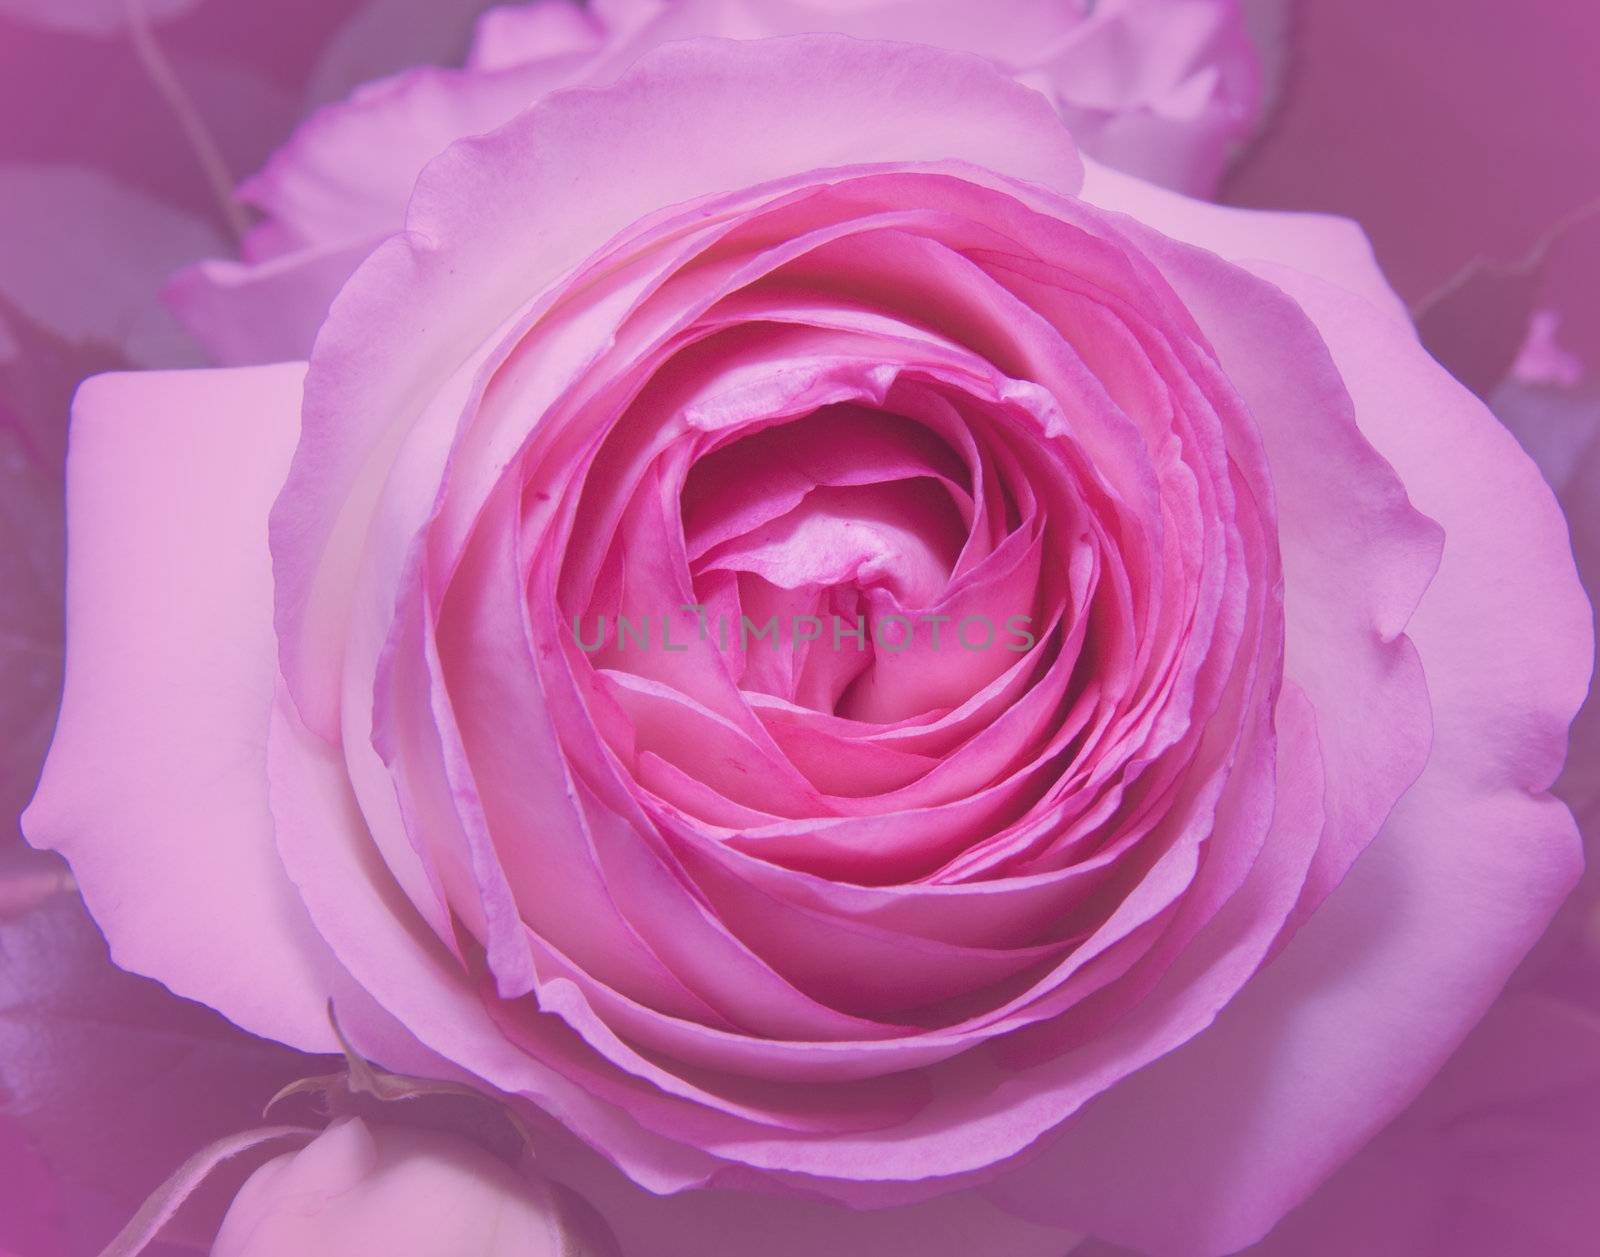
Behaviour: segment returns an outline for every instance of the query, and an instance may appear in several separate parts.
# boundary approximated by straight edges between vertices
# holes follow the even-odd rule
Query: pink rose
[[[459,71],[422,67],[358,89],[349,100],[317,112],[239,193],[266,216],[244,241],[241,259],[202,262],[179,277],[168,295],[176,314],[220,364],[239,365],[306,357],[329,302],[363,257],[402,225],[409,193],[424,165],[454,140],[496,128],[552,89],[610,82],[640,55],[660,44],[700,36],[763,37],[829,30],[864,38],[906,40],[978,53],[1049,98],[1086,152],[1123,169],[1202,196],[1213,188],[1227,156],[1255,125],[1259,93],[1257,66],[1234,0],[1101,0],[1091,7],[1077,0],[811,0],[598,0],[584,8],[573,0],[536,0],[489,11],[480,22],[467,66]]]
[[[358,1252],[405,1257],[606,1257],[618,1250],[594,1214],[558,1187],[524,1178],[464,1138],[349,1118],[340,1119],[303,1148],[274,1158],[254,1172],[231,1203],[211,1250],[212,1257],[341,1257]]]
[[[1592,640],[1559,509],[1511,437],[1422,351],[1355,228],[1339,220],[1218,209],[1081,161],[1050,105],[980,60],[922,47],[824,36],[663,46],[604,89],[559,93],[430,162],[411,192],[405,227],[362,262],[319,329],[310,365],[98,377],[78,394],[69,471],[68,683],[61,722],[26,832],[67,855],[119,961],[288,1044],[328,1051],[328,1000],[363,1052],[406,1072],[467,1077],[539,1106],[651,1193],[746,1187],[876,1208],[974,1186],[1017,1213],[1163,1254],[1221,1254],[1252,1242],[1408,1103],[1477,1020],[1575,881],[1580,855],[1570,813],[1547,795],[1588,678]]]

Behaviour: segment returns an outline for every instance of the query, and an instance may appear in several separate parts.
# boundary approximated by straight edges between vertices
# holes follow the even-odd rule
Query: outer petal
[[[1562,519],[1533,466],[1480,404],[1429,360],[1404,328],[1355,296],[1284,268],[1261,268],[1313,315],[1347,381],[1364,432],[1399,471],[1418,507],[1444,525],[1447,543],[1439,572],[1409,630],[1428,673],[1437,733],[1431,763],[1354,870],[1275,962],[1197,1039],[1098,1102],[1047,1152],[1008,1182],[1006,1198],[1163,1257],[1211,1257],[1253,1242],[1412,1099],[1485,1010],[1518,960],[1537,939],[1578,874],[1579,854],[1571,814],[1545,793],[1562,764],[1566,728],[1587,687],[1592,646],[1588,609],[1575,578]]]
[[[1197,193],[1210,193],[1230,146],[1244,137],[1255,120],[1260,95],[1257,62],[1234,0],[992,0],[981,5],[962,0],[678,0],[592,6],[581,18],[565,0],[495,9],[480,24],[473,65],[503,67],[561,53],[598,47],[597,64],[614,69],[649,48],[684,38],[711,36],[750,38],[826,32],[911,42],[981,55],[1050,97],[1080,145],[1118,167]]]
[[[1600,1165],[1600,1013],[1544,994],[1520,992],[1503,997],[1420,1099],[1245,1257],[1498,1257],[1513,1253],[1537,1253],[1542,1257],[1587,1257],[1600,1227],[1600,1210],[1593,1189]]]
[[[1118,168],[1197,195],[1211,195],[1231,151],[1253,129],[1261,109],[1261,70],[1235,0],[1097,0],[1085,22],[1050,52],[1022,60],[1022,80],[1047,86],[1057,101],[1064,120],[1087,151]]]
[[[548,57],[596,50],[608,33],[598,12],[576,0],[534,0],[530,3],[511,4],[488,9],[476,20],[468,62],[472,69],[487,70],[510,67]]]
[[[1082,196],[1096,205],[1127,215],[1174,238],[1201,246],[1235,262],[1254,260],[1277,262],[1317,274],[1362,296],[1403,321],[1409,318],[1404,304],[1392,290],[1360,225],[1349,219],[1323,214],[1244,210],[1192,199],[1088,160]]]
[[[1575,725],[1573,752],[1560,789],[1579,817],[1591,852],[1600,854],[1600,687],[1595,688]],[[1567,496],[1576,556],[1591,599],[1600,604],[1600,439],[1595,440],[1579,467]],[[1596,629],[1600,632],[1600,605],[1596,607]]]
[[[314,1051],[332,1049],[324,1008],[339,979],[337,966],[313,930],[277,859],[267,799],[265,748],[275,673],[265,518],[295,443],[303,365],[247,370],[97,376],[81,386],[75,403],[68,471],[69,556],[67,681],[60,721],[38,793],[22,821],[30,842],[65,853],[119,964],[220,1009],[239,1025]]]
[[[255,264],[219,259],[203,260],[176,273],[163,290],[163,299],[216,363],[227,365],[254,365],[307,358],[331,302],[347,278],[383,237],[374,234],[320,248],[308,248]]]

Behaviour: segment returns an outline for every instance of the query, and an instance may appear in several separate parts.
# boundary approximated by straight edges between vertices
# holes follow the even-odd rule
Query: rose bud
[[[252,1173],[230,1205],[211,1249],[212,1257],[343,1257],[359,1252],[401,1257],[611,1257],[619,1251],[599,1217],[563,1188],[520,1176],[508,1166],[463,1137],[352,1118],[337,1121],[302,1149],[275,1157]]]

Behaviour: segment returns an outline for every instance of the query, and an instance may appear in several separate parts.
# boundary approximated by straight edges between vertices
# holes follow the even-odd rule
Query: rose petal
[[[332,1047],[324,1011],[338,968],[307,919],[276,858],[264,786],[266,720],[274,674],[265,532],[266,512],[295,444],[302,366],[250,370],[98,376],[82,385],[75,403],[68,481],[70,531],[67,680],[60,721],[38,792],[22,822],[30,841],[65,853],[120,965],[159,976],[176,991],[223,1009],[236,1023],[316,1051]],[[134,555],[160,556],[159,566],[128,561]],[[255,963],[263,947],[275,956],[270,967]],[[189,924],[181,933],[171,929],[175,911]]]
[[[1437,731],[1429,766],[1352,872],[1277,959],[1228,1006],[1208,1032],[1104,1097],[1005,1190],[1010,1199],[1053,1200],[1050,1212],[1163,1257],[1231,1251],[1254,1241],[1410,1100],[1478,1018],[1571,887],[1580,865],[1571,814],[1545,793],[1561,763],[1567,725],[1586,688],[1590,657],[1589,614],[1572,571],[1561,518],[1535,470],[1477,401],[1442,373],[1403,330],[1361,299],[1302,274],[1275,267],[1266,273],[1312,314],[1349,386],[1363,431],[1400,473],[1414,501],[1446,529],[1444,561],[1409,629],[1427,672]],[[1145,1183],[1162,1182],[1161,1209],[1152,1210]],[[1135,1181],[1113,1169],[1131,1162],[1149,1171]],[[1357,1087],[1370,1103],[1348,1102]],[[1485,493],[1501,507],[1483,512]],[[1273,1165],[1271,1176],[1245,1168]]]

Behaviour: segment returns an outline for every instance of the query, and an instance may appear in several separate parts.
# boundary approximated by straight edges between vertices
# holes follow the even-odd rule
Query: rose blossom
[[[239,193],[266,217],[243,242],[241,259],[202,262],[176,279],[168,295],[175,312],[219,364],[239,365],[306,357],[329,301],[364,256],[403,224],[407,198],[421,168],[454,139],[491,130],[546,93],[570,85],[606,83],[652,46],[696,36],[756,37],[828,31],[869,38],[908,40],[980,54],[1049,97],[1086,151],[1122,169],[1201,195],[1211,192],[1227,155],[1254,125],[1260,92],[1257,65],[1234,0],[992,0],[981,5],[968,0],[649,0],[537,0],[491,10],[481,18],[465,69],[417,68],[358,89],[348,101],[320,110]]]
[[[1225,1253],[1255,1239],[1407,1102],[1476,1020],[1574,881],[1579,857],[1570,814],[1546,795],[1588,675],[1591,638],[1559,511],[1510,436],[1421,350],[1354,228],[1336,220],[1219,210],[1081,162],[1049,104],[973,57],[834,37],[682,43],[653,52],[607,89],[559,93],[430,163],[412,194],[405,228],[367,258],[333,304],[309,365],[99,377],[78,395],[71,457],[68,682],[61,724],[26,831],[66,854],[120,961],[281,1041],[327,1051],[329,998],[362,1051],[409,1073],[464,1074],[543,1107],[649,1191],[738,1185],[875,1207],[977,1184],[1012,1209],[1161,1253]],[[691,604],[753,613],[1031,616],[1040,638],[1028,653],[940,651],[921,627],[907,650],[722,650],[685,632],[687,651],[581,651],[572,618],[653,614]]]

